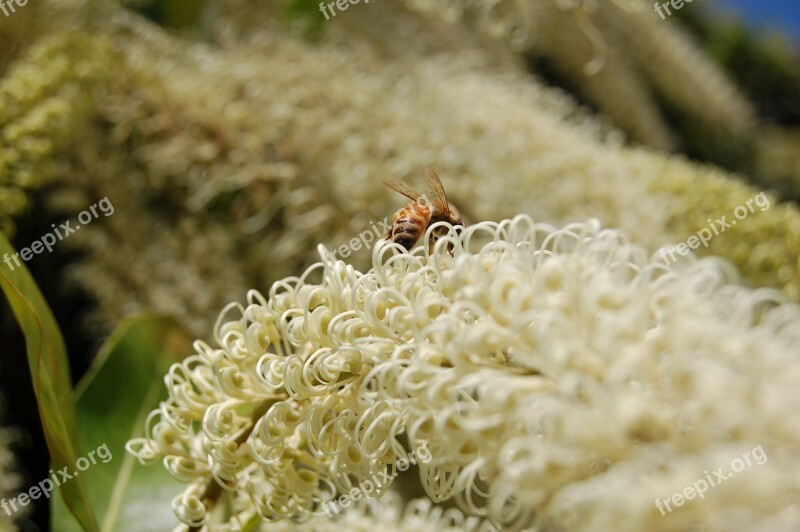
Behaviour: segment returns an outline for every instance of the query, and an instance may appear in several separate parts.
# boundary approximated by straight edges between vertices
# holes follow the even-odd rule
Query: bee
[[[398,244],[410,251],[431,224],[442,221],[455,226],[466,226],[466,223],[456,207],[448,201],[439,176],[431,168],[425,168],[425,175],[427,195],[423,196],[404,182],[393,183],[384,181],[386,186],[412,200],[412,202],[394,214],[386,239]],[[436,240],[447,233],[447,227],[438,227],[432,232],[428,250],[433,251]]]

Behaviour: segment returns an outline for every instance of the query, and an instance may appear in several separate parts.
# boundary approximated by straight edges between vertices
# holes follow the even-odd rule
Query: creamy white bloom
[[[800,358],[800,312],[776,291],[747,289],[734,284],[735,271],[718,259],[687,260],[672,268],[594,220],[558,228],[521,216],[499,223],[483,222],[441,239],[431,256],[425,244],[407,254],[388,242],[374,248],[371,269],[363,274],[319,248],[322,260],[300,275],[275,283],[266,297],[251,290],[246,307],[231,303],[221,315],[215,331],[216,348],[197,341],[196,354],[173,366],[165,379],[170,397],[148,419],[146,437],[130,441],[127,449],[146,463],[161,457],[174,478],[190,486],[172,502],[177,515],[189,525],[207,523],[213,506],[229,500],[234,521],[245,522],[257,514],[268,521],[309,519],[330,497],[345,494],[366,480],[392,473],[396,459],[425,444],[433,458],[412,470],[434,503],[454,498],[468,515],[485,516],[498,527],[577,530],[671,530],[695,526],[721,530],[743,522],[757,529],[788,530],[800,521],[800,510],[786,496],[800,493]],[[663,517],[652,504],[759,444],[770,459]]]

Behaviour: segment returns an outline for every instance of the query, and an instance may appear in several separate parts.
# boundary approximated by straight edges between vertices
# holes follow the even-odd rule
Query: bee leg
[[[437,242],[439,237],[432,235],[429,244],[429,255],[433,254],[436,242]],[[450,255],[453,256],[453,252],[454,246],[452,242],[448,242],[447,246],[447,250]]]

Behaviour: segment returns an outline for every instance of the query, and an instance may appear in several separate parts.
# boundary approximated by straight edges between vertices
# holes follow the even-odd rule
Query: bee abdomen
[[[399,244],[407,250],[411,249],[420,237],[421,232],[419,227],[415,223],[398,221],[395,225],[392,241]]]
[[[420,237],[424,228],[427,224],[426,218],[419,213],[408,209],[403,209],[395,220],[392,229],[392,241],[400,245],[407,250],[410,250],[416,243]]]

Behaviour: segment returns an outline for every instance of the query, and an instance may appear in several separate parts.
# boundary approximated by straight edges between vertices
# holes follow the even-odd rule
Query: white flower
[[[322,260],[301,275],[274,283],[267,298],[251,290],[247,306],[228,305],[215,330],[217,349],[197,341],[196,354],[173,366],[166,378],[170,398],[150,415],[146,437],[129,442],[128,450],[145,462],[161,457],[175,478],[190,485],[173,503],[177,515],[189,525],[207,523],[214,504],[230,503],[233,521],[246,522],[256,514],[268,521],[309,519],[327,501],[384,472],[393,472],[396,459],[425,444],[433,458],[413,471],[434,503],[454,498],[468,515],[485,516],[498,527],[577,530],[669,530],[699,527],[730,529],[739,523],[782,530],[800,522],[800,510],[788,504],[785,494],[800,492],[800,358],[800,313],[776,291],[746,289],[731,283],[729,267],[715,259],[689,260],[672,269],[596,221],[557,228],[522,216],[500,223],[483,222],[440,240],[432,256],[422,244],[408,254],[385,242],[374,248],[372,269],[363,274],[320,249]],[[654,506],[655,497],[666,497],[759,444],[770,458],[663,517]]]

